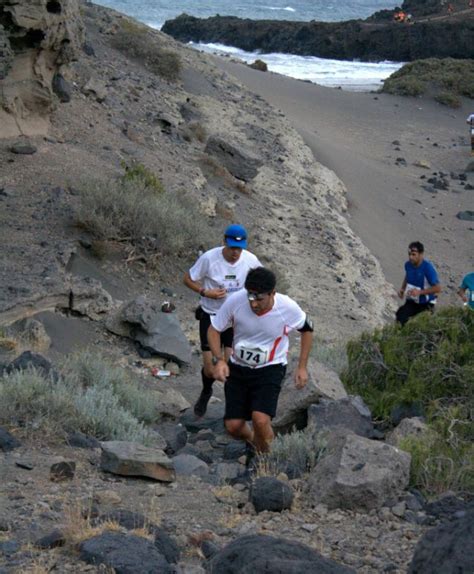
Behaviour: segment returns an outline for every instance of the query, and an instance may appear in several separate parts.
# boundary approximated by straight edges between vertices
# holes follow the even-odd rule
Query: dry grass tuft
[[[17,350],[18,348],[18,342],[12,338],[4,336],[0,336],[0,350],[7,352],[12,352]]]

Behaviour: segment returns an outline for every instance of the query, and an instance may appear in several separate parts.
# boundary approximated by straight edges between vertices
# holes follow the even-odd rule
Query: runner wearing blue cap
[[[203,354],[202,383],[202,391],[194,407],[194,413],[200,417],[204,415],[209,401],[212,395],[212,386],[214,381],[213,372],[212,356],[207,338],[208,329],[211,322],[210,317],[215,315],[226,299],[227,295],[241,290],[244,286],[248,271],[261,266],[258,258],[247,250],[247,230],[239,224],[232,224],[227,227],[224,234],[223,246],[213,248],[201,255],[184,277],[184,284],[200,295],[200,304],[196,311],[196,317],[199,321],[200,338],[201,348]],[[232,351],[233,330],[229,328],[222,335],[221,343],[224,348],[224,354],[228,358]]]

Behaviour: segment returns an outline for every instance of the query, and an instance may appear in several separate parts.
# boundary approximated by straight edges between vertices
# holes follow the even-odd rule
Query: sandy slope
[[[465,191],[457,181],[449,179],[450,189],[433,194],[420,187],[427,182],[419,176],[430,177],[433,172],[462,172],[469,160],[468,131],[465,119],[470,111],[467,99],[461,109],[453,110],[427,99],[395,97],[383,94],[354,93],[322,87],[270,73],[263,74],[245,66],[220,59],[219,65],[234,75],[254,91],[282,110],[300,133],[313,152],[315,159],[333,170],[347,186],[350,207],[350,223],[356,233],[379,260],[388,279],[398,288],[402,278],[402,267],[409,240],[420,240],[425,244],[428,257],[437,265],[446,289],[441,302],[454,302],[453,290],[463,274],[473,269],[472,236],[473,224],[456,218],[458,211],[474,208],[474,191]],[[413,165],[420,160],[427,161],[432,168],[424,169]],[[397,165],[396,158],[405,158],[407,166]],[[396,139],[400,142],[399,146],[392,144]]]

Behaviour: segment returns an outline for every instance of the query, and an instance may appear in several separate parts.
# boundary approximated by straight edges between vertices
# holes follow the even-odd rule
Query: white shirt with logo
[[[288,334],[293,330],[302,328],[306,319],[306,315],[296,302],[286,295],[275,293],[273,308],[259,316],[253,312],[247,297],[247,291],[244,289],[228,298],[214,317],[210,317],[212,325],[217,331],[222,332],[232,326],[234,330],[233,353],[230,360],[235,364],[255,368],[260,368],[274,364],[287,364],[287,356],[289,345]]]
[[[190,278],[194,281],[199,281],[206,290],[210,289],[225,288],[227,292],[226,298],[218,299],[213,299],[205,297],[201,297],[200,304],[204,311],[211,314],[215,314],[223,304],[228,295],[243,289],[248,272],[252,269],[262,266],[262,265],[256,256],[244,249],[239,258],[235,263],[228,262],[223,255],[223,247],[217,247],[203,253],[189,271]]]

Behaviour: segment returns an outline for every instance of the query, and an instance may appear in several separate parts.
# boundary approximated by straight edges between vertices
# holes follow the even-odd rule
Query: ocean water
[[[319,20],[324,21],[338,21],[356,18],[366,18],[377,10],[393,8],[401,3],[387,0],[265,0],[208,0],[204,1],[192,0],[140,0],[99,0],[98,4],[110,7],[133,17],[159,30],[167,19],[171,19],[184,12],[197,17],[209,17],[218,14],[254,19],[277,19],[301,21]],[[226,54],[247,62],[252,62],[259,57],[266,62],[270,71],[332,87],[339,87],[350,90],[367,91],[380,87],[381,81],[400,67],[403,63],[385,62],[376,63],[348,62],[323,59],[314,57],[275,53],[260,56],[258,52],[248,53],[233,47],[214,44],[192,44],[195,48],[208,52]]]

